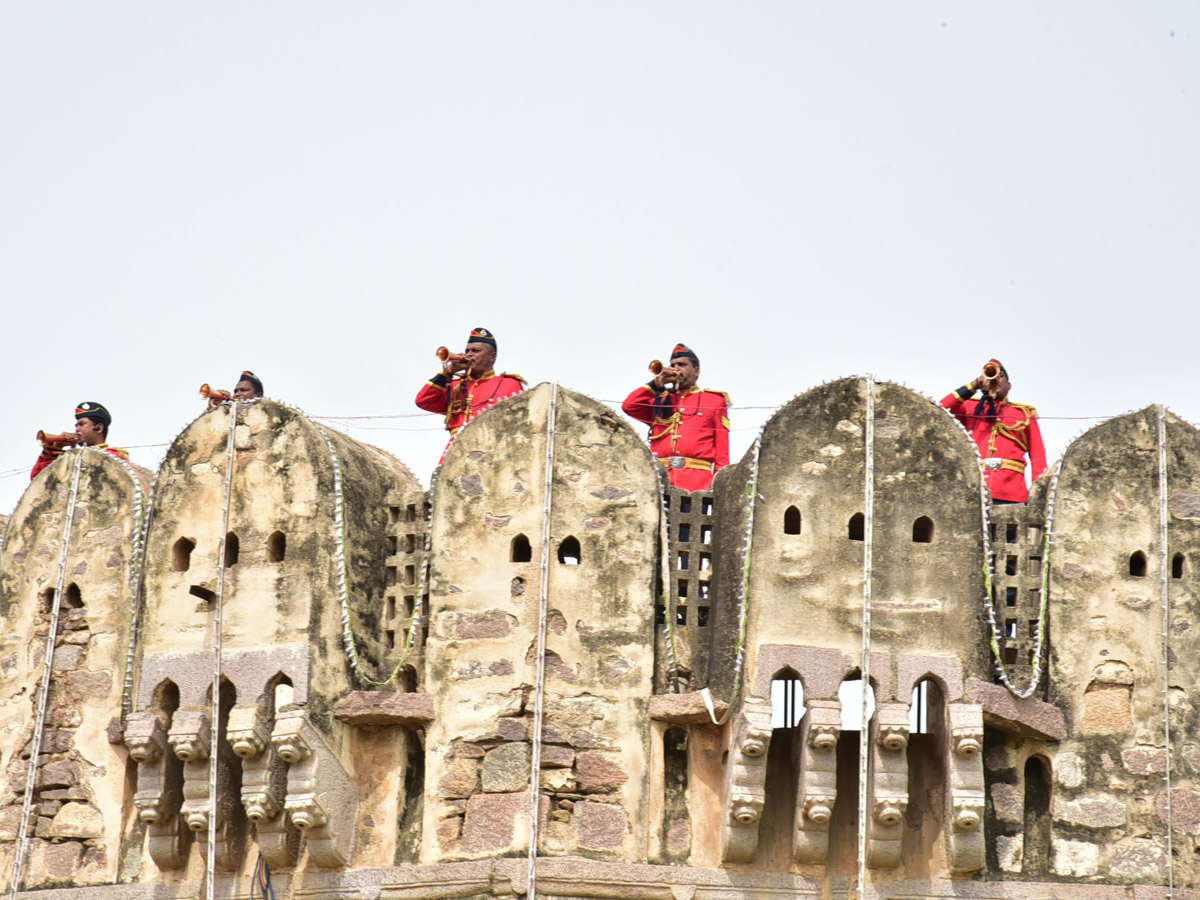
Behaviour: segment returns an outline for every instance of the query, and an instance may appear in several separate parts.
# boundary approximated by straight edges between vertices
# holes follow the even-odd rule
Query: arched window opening
[[[267,546],[267,556],[268,562],[275,563],[284,561],[286,553],[286,536],[282,532],[277,530],[268,537]]]
[[[1139,550],[1134,552],[1130,557],[1129,562],[1129,574],[1134,577],[1145,577],[1147,573],[1147,558],[1144,552]]]
[[[862,720],[863,684],[860,673],[855,673],[844,679],[839,688],[838,695],[841,706],[841,728],[843,732],[863,730],[864,724]],[[866,713],[867,725],[873,717],[875,710],[875,697],[873,688],[869,683],[866,687],[867,694],[866,701],[867,706]]]
[[[561,564],[568,565],[580,565],[581,561],[581,550],[579,542],[574,536],[568,536],[561,541],[558,550],[558,560]]]
[[[228,568],[236,564],[238,561],[240,545],[238,537],[235,533],[229,532],[226,537],[224,552],[224,567]]]
[[[76,583],[72,583],[65,589],[62,607],[68,609],[81,609],[84,605],[79,587]]]
[[[1027,760],[1024,769],[1024,835],[1022,861],[1022,875],[1043,875],[1048,872],[1051,841],[1051,818],[1050,814],[1051,784],[1049,763],[1044,757],[1034,756]]]
[[[927,878],[931,876],[931,861],[937,857],[936,849],[944,840],[943,827],[946,783],[946,749],[947,745],[945,696],[936,678],[924,677],[914,687],[910,712],[910,733],[906,754],[908,777],[909,805],[905,814],[906,825],[902,839],[902,856],[918,877]]]
[[[806,711],[803,684],[798,675],[788,668],[776,675],[771,684],[772,716],[772,729],[791,728],[798,726]]]
[[[784,533],[790,535],[797,535],[801,534],[802,528],[802,517],[799,509],[794,505],[788,507],[784,515]]]
[[[929,734],[929,700],[930,684],[936,684],[927,679],[922,679],[913,688],[909,713],[909,721],[910,735]]]
[[[850,519],[848,525],[848,539],[855,541],[864,541],[865,537],[865,521],[863,513],[856,513]]]
[[[190,556],[196,545],[194,541],[186,537],[182,537],[177,540],[173,546],[172,555],[172,570],[178,572],[188,571],[190,564]]]
[[[180,695],[178,687],[169,679],[158,684],[153,693],[152,706],[163,712],[169,719],[179,707]]]
[[[524,534],[518,534],[513,539],[510,546],[510,560],[517,563],[530,562],[532,558],[532,552],[529,540]]]
[[[932,519],[926,516],[921,516],[913,522],[912,541],[916,543],[933,543],[935,527]]]
[[[1172,578],[1177,579],[1182,579],[1185,571],[1185,557],[1183,553],[1176,553],[1172,560]]]

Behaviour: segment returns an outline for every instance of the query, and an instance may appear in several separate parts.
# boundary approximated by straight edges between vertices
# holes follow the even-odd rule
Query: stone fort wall
[[[0,575],[0,883],[26,897],[247,897],[258,860],[269,863],[276,895],[322,897],[711,897],[1200,897],[1200,735],[1197,731],[1196,565],[1200,565],[1200,433],[1159,406],[1112,419],[1082,434],[1034,488],[1029,505],[989,507],[974,446],[954,419],[929,400],[898,385],[855,377],[802,393],[772,417],[744,459],[719,473],[709,493],[667,489],[641,434],[606,406],[558,385],[541,385],[492,409],[463,430],[426,489],[402,463],[268,399],[206,411],[176,438],[156,476],[88,448],[69,452],[32,483],[4,527]]]

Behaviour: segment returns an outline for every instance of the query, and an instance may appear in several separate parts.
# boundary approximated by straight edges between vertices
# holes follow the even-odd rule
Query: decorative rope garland
[[[134,545],[132,549],[130,564],[129,610],[129,638],[122,689],[121,718],[123,724],[132,708],[132,691],[141,607],[140,588],[143,575],[150,516],[153,506],[154,492],[157,481],[157,474],[152,482],[147,496],[135,467],[128,460],[113,456],[126,471],[134,484],[135,492],[135,510]]]
[[[746,513],[746,522],[744,534],[744,547],[742,557],[742,575],[738,589],[738,640],[735,651],[734,678],[730,700],[731,710],[740,689],[743,676],[748,634],[748,608],[751,594],[750,589],[752,558],[752,543],[756,503],[759,497],[757,484],[758,480],[761,448],[763,433],[761,428],[751,448],[751,468],[745,491]]]

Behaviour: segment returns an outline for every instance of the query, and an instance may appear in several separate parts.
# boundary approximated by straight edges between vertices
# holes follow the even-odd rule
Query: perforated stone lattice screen
[[[713,564],[713,549],[714,497],[710,491],[688,491],[670,487],[666,495],[668,525],[669,595],[675,618],[677,662],[682,676],[694,687],[695,675],[706,673],[709,645],[707,629],[715,616],[715,596],[710,592]],[[665,632],[667,608],[660,602],[656,607],[656,621],[660,634]]]
[[[417,593],[424,561],[425,542],[429,527],[427,502],[428,494],[423,492],[398,492],[388,498],[388,551],[384,610],[382,615],[386,656],[393,666],[402,654],[415,614],[422,606]],[[413,647],[408,662],[418,672],[417,660],[424,641],[424,627],[420,626],[413,638]],[[424,583],[422,591],[424,606],[428,608],[428,584]]]
[[[1037,625],[1042,596],[1045,534],[1041,510],[1037,505],[1002,504],[991,507],[990,536],[995,562],[994,571],[995,607],[1002,634],[1001,646],[1006,666],[1027,673],[1033,660]]]

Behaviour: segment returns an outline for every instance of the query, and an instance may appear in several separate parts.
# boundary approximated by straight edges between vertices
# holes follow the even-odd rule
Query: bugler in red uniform
[[[95,402],[83,402],[75,408],[76,430],[80,444],[105,451],[121,459],[128,460],[130,456],[126,450],[109,446],[106,441],[100,441],[101,437],[106,438],[111,421],[111,415],[103,405]],[[31,480],[64,453],[62,448],[45,444],[41,453],[37,459],[31,473]],[[103,432],[97,427],[103,424]]]
[[[447,369],[434,375],[418,392],[414,402],[421,409],[445,415],[445,427],[450,434],[449,447],[462,427],[484,411],[502,400],[521,392],[527,382],[521,376],[509,373],[496,373],[491,367],[496,355],[496,342],[491,332],[484,328],[475,328],[468,337],[466,357],[472,362],[465,364],[448,363]],[[453,378],[454,371],[462,371],[462,378]]]
[[[1002,365],[995,359],[989,361],[1001,372],[1002,389],[982,396],[977,402],[971,399],[976,391],[976,381],[959,388],[940,401],[966,428],[976,442],[983,460],[989,489],[994,501],[1027,503],[1029,493],[1025,478],[1027,455],[1032,469],[1032,480],[1036,481],[1046,469],[1046,456],[1035,407],[1008,401],[1008,376]]]
[[[689,372],[681,375],[678,392],[665,390],[657,378],[633,391],[622,404],[623,412],[650,426],[649,441],[651,450],[668,468],[670,484],[688,490],[708,490],[716,471],[729,464],[729,396],[721,391],[700,389],[694,382],[699,372],[698,358],[687,346],[678,344],[672,354],[672,365]]]

